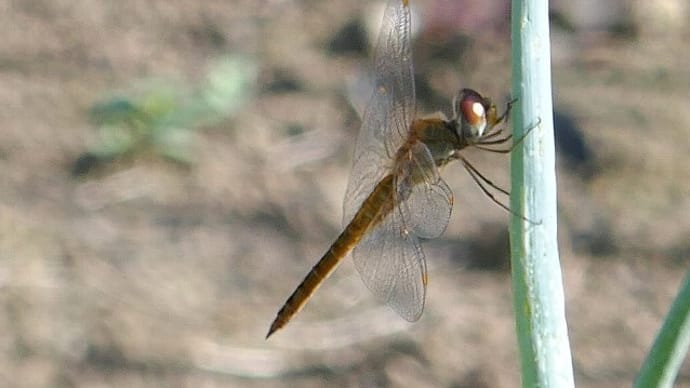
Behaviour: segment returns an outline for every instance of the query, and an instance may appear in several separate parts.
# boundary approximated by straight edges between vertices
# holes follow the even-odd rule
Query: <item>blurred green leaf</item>
[[[163,131],[157,131],[154,142],[160,154],[173,160],[185,164],[191,164],[193,160],[192,150],[191,146],[194,134],[189,130],[185,128],[178,128],[170,127]]]
[[[122,98],[113,98],[113,99],[94,105],[90,110],[91,120],[97,125],[115,124],[125,121],[129,117],[139,114],[138,108],[129,100]]]
[[[206,84],[201,93],[202,97],[206,102],[210,108],[218,112],[225,112],[229,115],[234,114],[249,98],[251,89],[256,77],[256,66],[246,58],[240,57],[227,57],[218,61],[208,74]]]
[[[97,128],[99,139],[89,152],[106,160],[113,160],[128,154],[153,151],[162,156],[184,163],[193,163],[194,131],[202,126],[214,124],[238,112],[252,97],[257,71],[256,64],[247,57],[239,56],[227,56],[219,59],[212,64],[201,85],[195,88],[184,87],[168,80],[149,81],[139,85],[131,92],[117,96],[96,104],[90,110],[91,120]]]
[[[634,388],[653,387],[673,387],[683,362],[687,355],[690,344],[690,270],[686,276],[665,320],[645,361],[641,368],[634,384]]]
[[[123,130],[119,125],[107,124],[98,128],[99,140],[98,144],[90,151],[100,157],[109,159],[124,154],[133,148],[137,142],[133,131]]]

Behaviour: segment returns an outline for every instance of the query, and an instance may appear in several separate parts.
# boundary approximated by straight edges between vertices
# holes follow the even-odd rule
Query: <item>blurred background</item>
[[[9,0],[0,7],[0,386],[27,387],[290,386],[519,387],[508,253],[508,215],[483,195],[458,163],[442,172],[455,194],[455,210],[444,237],[425,243],[430,278],[425,315],[412,325],[372,298],[348,258],[296,319],[266,342],[263,338],[277,310],[340,231],[344,194],[361,113],[370,94],[371,45],[378,31],[383,3],[362,1],[124,1]],[[690,25],[690,6],[686,0],[552,2],[553,83],[558,164],[560,249],[576,383],[581,387],[630,386],[690,262]],[[509,5],[507,1],[412,0],[418,113],[451,112],[450,100],[460,87],[473,87],[501,104],[510,99]],[[499,186],[509,187],[508,156],[469,151],[466,156]],[[690,363],[684,363],[677,386],[690,386]]]

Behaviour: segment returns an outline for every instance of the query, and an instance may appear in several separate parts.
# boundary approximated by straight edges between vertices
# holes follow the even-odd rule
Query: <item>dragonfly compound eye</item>
[[[474,138],[481,137],[486,127],[486,109],[484,105],[484,99],[475,91],[468,89],[463,89],[461,92],[461,97],[458,104],[458,111],[460,112],[461,116],[463,131],[463,135],[469,137]]]

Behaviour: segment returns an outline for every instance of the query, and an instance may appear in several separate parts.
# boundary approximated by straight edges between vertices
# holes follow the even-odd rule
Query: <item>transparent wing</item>
[[[353,250],[353,259],[363,281],[375,296],[388,304],[399,314],[408,321],[417,321],[421,315],[424,307],[427,274],[424,254],[416,236],[412,234],[405,228],[401,213],[397,208],[367,234]]]
[[[401,174],[406,178],[398,180],[398,197],[405,199],[399,203],[405,224],[410,231],[418,237],[427,238],[435,238],[440,236],[445,230],[448,225],[453,205],[453,195],[451,190],[444,180],[440,177],[439,172],[427,147],[421,143],[417,143],[411,147],[409,163],[406,164]]]
[[[374,56],[375,76],[375,89],[364,115],[354,154],[354,160],[344,201],[344,223],[348,223],[375,186],[389,171],[397,150],[403,145],[412,119],[415,114],[415,97],[413,71],[410,43],[410,11],[406,0],[390,0],[386,8]]]
[[[448,224],[453,202],[452,193],[446,183],[440,178],[437,168],[427,147],[420,142],[411,147],[407,158],[403,160],[405,164],[397,169],[395,199],[398,203],[382,222],[372,228],[353,251],[355,265],[368,288],[380,299],[387,303],[404,318],[410,321],[416,321],[423,311],[427,278],[425,257],[417,237],[432,238],[441,235]]]

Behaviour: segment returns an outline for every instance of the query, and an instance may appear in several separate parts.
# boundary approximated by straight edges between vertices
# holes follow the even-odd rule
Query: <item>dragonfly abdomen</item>
[[[389,175],[380,181],[363,203],[351,221],[313,268],[309,272],[285,303],[278,313],[270,328],[266,338],[289,322],[289,320],[303,308],[309,299],[322,283],[334,270],[342,260],[357,244],[371,227],[382,220],[390,211],[393,207],[392,195],[393,191],[393,176]]]

